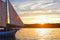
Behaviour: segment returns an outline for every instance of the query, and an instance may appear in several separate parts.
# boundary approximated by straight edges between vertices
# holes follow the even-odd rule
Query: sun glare
[[[8,17],[7,21],[9,25],[10,22],[10,19]]]
[[[47,18],[49,17],[44,16],[40,16],[39,19],[33,20],[34,24],[35,23],[45,24],[47,21],[48,23]]]
[[[36,32],[39,34],[37,35],[44,36],[46,33],[47,35],[47,29],[42,28],[40,29],[36,29]]]
[[[39,19],[32,20],[32,22],[37,23],[43,24],[48,23],[54,23],[56,21],[55,18],[53,18],[46,16],[41,16],[39,17],[37,18]]]

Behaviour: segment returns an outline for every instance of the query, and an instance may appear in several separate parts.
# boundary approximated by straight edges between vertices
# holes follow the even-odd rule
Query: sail
[[[10,20],[10,24],[19,26],[23,26],[23,24],[20,18],[17,14],[10,2],[11,1],[8,1],[9,9],[9,14]]]
[[[6,4],[2,1],[0,0],[0,27],[6,27],[6,18],[7,20],[6,13],[7,15],[6,10]]]

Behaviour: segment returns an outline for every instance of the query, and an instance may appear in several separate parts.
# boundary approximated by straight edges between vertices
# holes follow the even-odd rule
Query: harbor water
[[[20,29],[18,32],[17,30],[15,37],[16,35],[16,40],[60,40],[60,28],[24,28]]]

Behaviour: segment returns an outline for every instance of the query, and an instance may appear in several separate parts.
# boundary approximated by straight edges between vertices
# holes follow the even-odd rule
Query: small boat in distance
[[[16,31],[22,27],[24,27],[24,25],[22,21],[21,20],[21,19],[16,12],[13,7],[9,0],[4,0],[7,2],[2,2],[4,1],[0,0],[0,36],[3,35],[3,36],[7,35],[11,35],[10,36],[16,33]]]

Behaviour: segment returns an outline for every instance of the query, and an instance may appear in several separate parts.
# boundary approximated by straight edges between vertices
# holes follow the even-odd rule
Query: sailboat
[[[4,2],[1,0],[0,1],[0,35],[4,35],[2,36],[6,35],[10,35],[11,33],[11,35],[16,33],[16,31],[22,27],[24,27],[24,25],[21,19],[18,15],[14,8],[10,2],[9,0],[6,0],[6,2]]]

